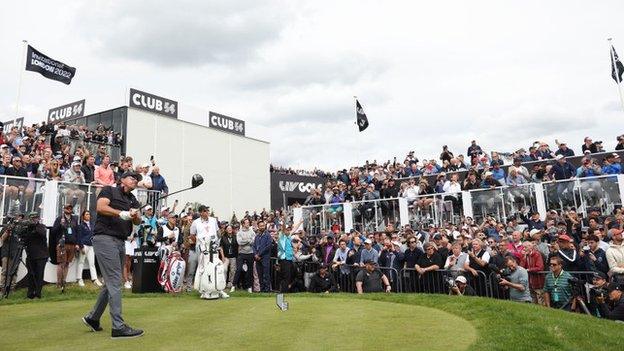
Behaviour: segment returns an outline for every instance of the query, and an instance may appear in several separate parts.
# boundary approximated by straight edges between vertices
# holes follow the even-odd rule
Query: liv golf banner
[[[47,78],[61,82],[66,84],[70,84],[72,79],[75,75],[76,69],[49,57],[35,49],[28,44],[25,70],[37,72]]]

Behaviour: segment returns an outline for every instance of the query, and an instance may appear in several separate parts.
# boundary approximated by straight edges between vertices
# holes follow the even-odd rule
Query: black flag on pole
[[[35,49],[28,44],[25,70],[37,72],[47,78],[61,82],[66,84],[70,84],[72,79],[75,75],[76,69],[49,57]]]
[[[366,115],[364,112],[362,107],[357,99],[356,100],[356,108],[357,124],[360,132],[364,131],[369,125],[369,123]]]
[[[611,62],[612,68],[612,77],[618,84],[622,82],[622,78],[624,71],[624,66],[621,61],[620,61],[616,52],[613,46],[612,47],[612,58]]]

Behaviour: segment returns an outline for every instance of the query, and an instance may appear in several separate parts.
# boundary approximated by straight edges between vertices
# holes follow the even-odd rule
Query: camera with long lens
[[[28,233],[33,231],[37,223],[31,220],[24,218],[18,218],[7,215],[3,230],[8,230],[11,236],[13,236],[18,242],[23,243],[25,238]]]
[[[568,278],[568,282],[570,285],[573,297],[580,297],[586,300],[589,296],[589,290],[590,290],[585,280],[576,277]]]
[[[497,283],[499,283],[504,279],[508,279],[508,278],[512,273],[512,271],[508,268],[507,267],[500,269],[494,264],[489,264],[488,267],[494,274],[494,279],[495,279]]]
[[[443,281],[448,289],[452,289],[452,288],[456,287],[455,279],[454,279],[451,277],[448,278]]]

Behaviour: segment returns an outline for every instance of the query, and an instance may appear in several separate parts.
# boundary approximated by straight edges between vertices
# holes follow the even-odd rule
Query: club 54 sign
[[[132,107],[151,112],[174,118],[178,118],[178,102],[172,100],[134,89],[130,89],[130,100],[129,105]]]
[[[52,124],[57,123],[64,120],[76,118],[84,116],[85,99],[57,107],[51,108],[48,113],[48,117],[47,120],[48,124]]]
[[[241,120],[213,112],[209,112],[209,127],[217,129],[227,132],[244,136],[245,134],[245,122]]]

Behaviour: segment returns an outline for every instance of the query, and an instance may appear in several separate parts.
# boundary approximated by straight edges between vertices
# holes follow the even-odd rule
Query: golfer
[[[133,224],[138,225],[142,221],[138,209],[141,206],[131,191],[135,189],[138,182],[142,180],[142,175],[133,171],[127,171],[122,174],[120,186],[116,187],[105,186],[100,193],[97,200],[97,217],[94,230],[93,247],[97,261],[104,279],[104,285],[91,312],[81,320],[93,331],[101,331],[100,319],[108,303],[112,324],[112,338],[117,339],[138,337],[143,335],[143,330],[132,328],[125,323],[121,315],[122,307],[122,272],[125,255],[125,240],[131,233]]]

